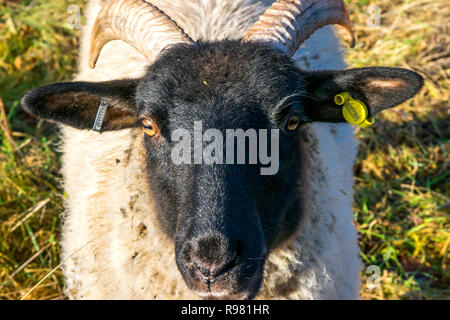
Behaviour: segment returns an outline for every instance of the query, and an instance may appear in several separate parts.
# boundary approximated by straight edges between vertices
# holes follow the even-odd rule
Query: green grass
[[[368,299],[449,299],[450,274],[448,268],[450,180],[449,175],[449,139],[450,135],[449,104],[450,99],[448,71],[450,67],[449,8],[448,3],[427,0],[415,1],[382,1],[376,1],[381,13],[381,25],[377,28],[368,28],[365,23],[368,4],[359,2],[359,7],[351,5],[357,1],[350,1],[351,16],[359,43],[356,50],[350,50],[347,57],[350,65],[356,67],[372,65],[398,66],[414,69],[426,78],[425,88],[420,94],[395,109],[383,112],[377,119],[377,125],[369,130],[361,130],[358,134],[361,146],[355,168],[356,184],[354,209],[363,261],[367,265],[378,265],[382,273],[380,290],[371,290],[363,285],[361,295]],[[363,280],[369,275],[363,273]]]
[[[23,112],[19,107],[20,99],[26,91],[45,83],[71,79],[76,67],[79,32],[65,25],[70,16],[66,11],[70,4],[82,4],[82,1],[40,1],[23,1],[19,4],[0,4],[0,96],[4,104],[9,131],[3,118],[0,114],[0,200],[0,299],[19,299],[52,269],[60,263],[58,257],[59,251],[58,245],[60,225],[58,216],[63,210],[63,191],[60,186],[60,155],[57,151],[58,138],[53,126],[41,121],[37,121]],[[62,277],[58,270],[28,297],[34,299],[48,299],[62,297]]]
[[[362,260],[366,266],[375,265],[381,269],[380,289],[369,289],[365,284],[370,274],[362,273],[363,285],[360,293],[364,299],[448,299],[450,278],[448,267],[450,189],[449,168],[449,142],[450,132],[449,111],[450,91],[449,70],[450,66],[449,7],[445,2],[428,0],[412,1],[381,0],[376,2],[381,11],[381,26],[374,28],[367,27],[367,9],[371,1],[347,0],[358,41],[356,48],[348,51],[347,59],[351,67],[381,65],[406,67],[420,72],[426,79],[425,88],[419,95],[400,106],[379,116],[376,125],[357,133],[362,144],[354,170],[356,179],[354,209]],[[66,22],[69,18],[68,7],[72,4],[84,5],[84,1],[34,0],[0,4],[0,95],[5,107],[6,121],[0,113],[0,299],[20,299],[33,288],[27,299],[62,299],[63,280],[58,265],[60,221],[59,216],[63,209],[64,192],[60,186],[58,138],[55,128],[49,124],[32,118],[19,109],[20,98],[27,90],[53,81],[70,80],[76,69],[79,31],[68,28]]]

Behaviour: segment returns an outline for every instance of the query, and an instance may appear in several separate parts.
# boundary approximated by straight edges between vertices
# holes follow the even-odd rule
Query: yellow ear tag
[[[346,121],[354,125],[359,125],[362,129],[366,128],[375,122],[374,118],[368,116],[369,114],[366,105],[362,101],[352,98],[348,92],[343,92],[336,95],[333,101],[338,105],[343,105],[342,113]]]

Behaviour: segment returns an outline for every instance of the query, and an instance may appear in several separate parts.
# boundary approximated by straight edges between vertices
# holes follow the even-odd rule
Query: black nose
[[[204,281],[209,282],[234,267],[239,256],[239,243],[233,243],[223,235],[219,234],[214,234],[212,235],[206,235],[196,238],[191,245],[192,250],[191,255],[192,261],[196,268],[200,271],[201,277]]]

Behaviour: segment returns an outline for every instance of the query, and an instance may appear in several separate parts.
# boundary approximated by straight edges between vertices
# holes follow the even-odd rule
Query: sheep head
[[[208,298],[252,298],[257,294],[262,280],[264,263],[269,251],[282,245],[300,231],[305,214],[302,179],[307,166],[302,156],[303,130],[309,122],[345,122],[341,109],[333,101],[335,95],[344,91],[366,103],[370,116],[399,104],[417,93],[422,85],[422,77],[406,69],[377,67],[334,71],[304,71],[299,69],[290,57],[304,40],[317,29],[327,24],[340,24],[352,31],[343,1],[320,1],[280,0],[275,2],[240,41],[203,42],[195,43],[169,17],[149,3],[137,0],[109,1],[100,13],[93,30],[90,64],[93,68],[104,43],[119,38],[133,46],[152,62],[143,78],[94,83],[90,82],[58,83],[41,87],[30,92],[22,100],[23,107],[36,116],[83,130],[92,128],[100,104],[108,105],[102,128],[102,132],[130,128],[143,131],[143,143],[148,151],[145,161],[151,193],[157,204],[157,214],[161,229],[174,241],[177,265],[187,285],[201,296]],[[173,138],[176,132],[188,140],[187,148],[196,143],[196,124],[201,122],[200,134],[204,139],[207,129],[215,128],[214,142],[218,141],[220,133],[226,138],[228,129],[257,130],[273,130],[278,138],[269,142],[269,146],[277,145],[278,163],[274,174],[261,174],[261,169],[268,163],[244,161],[244,164],[189,162],[190,153],[186,161],[175,163],[173,156],[177,143]],[[222,152],[223,159],[235,152],[233,147]],[[211,135],[200,142],[201,148],[213,140]],[[215,148],[213,157],[218,157],[219,150]]]

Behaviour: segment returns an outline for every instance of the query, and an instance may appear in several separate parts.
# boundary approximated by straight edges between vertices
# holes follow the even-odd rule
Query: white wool
[[[199,299],[186,286],[175,264],[174,244],[161,233],[156,222],[152,201],[145,177],[143,134],[138,128],[102,133],[79,130],[62,126],[64,187],[68,195],[63,222],[62,250],[63,270],[66,280],[66,293],[70,298],[81,299]],[[357,148],[352,126],[345,124],[315,123],[302,127],[302,154],[307,160],[307,175],[302,184],[303,203],[308,213],[302,228],[284,247],[271,252],[266,263],[263,285],[257,298],[278,299],[354,299],[358,297],[360,264],[358,256],[357,235],[352,222],[353,181],[352,170]],[[152,0],[152,2],[175,20],[193,39],[213,40],[241,38],[272,1],[240,0]],[[148,62],[130,46],[120,41],[113,41],[104,47],[95,70],[88,69],[89,32],[103,1],[95,0],[89,2],[87,11],[88,23],[83,32],[78,80],[98,81],[141,76]],[[340,51],[341,46],[334,34],[333,27],[325,27],[315,32],[301,47],[294,58],[303,69],[341,69],[345,67]]]

